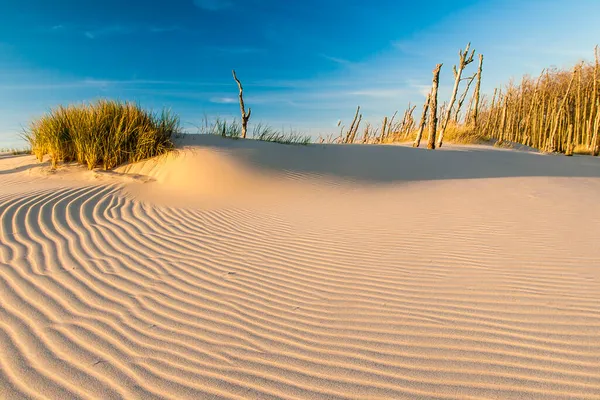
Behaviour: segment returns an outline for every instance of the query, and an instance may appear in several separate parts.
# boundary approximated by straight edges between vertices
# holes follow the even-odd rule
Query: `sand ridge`
[[[191,136],[182,141],[177,153],[105,173],[71,166],[52,172],[29,156],[0,158],[0,398],[117,399],[121,398],[260,399],[337,399],[600,398],[600,206],[600,160],[588,157],[561,157],[479,147],[452,147],[435,152],[392,146],[292,146]]]

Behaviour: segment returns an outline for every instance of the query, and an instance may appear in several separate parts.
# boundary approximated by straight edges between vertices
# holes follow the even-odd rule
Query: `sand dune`
[[[0,398],[5,399],[421,399],[430,398],[451,399],[600,399],[600,158],[566,157],[479,147],[453,147],[436,152],[395,146],[290,146],[195,136],[184,139],[177,153],[105,173],[72,166],[53,172],[30,156],[0,157]]]

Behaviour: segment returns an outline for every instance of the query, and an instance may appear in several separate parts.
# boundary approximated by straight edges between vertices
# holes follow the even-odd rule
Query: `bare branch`
[[[248,109],[248,113],[246,113],[243,97],[243,88],[242,84],[238,78],[237,78],[235,70],[232,70],[233,77],[237,84],[239,89],[239,99],[242,121],[242,138],[246,138],[247,134],[247,123],[250,118],[251,114],[251,108]]]
[[[437,124],[437,95],[439,83],[439,77],[441,68],[443,64],[437,64],[433,72],[432,88],[430,98],[430,102],[431,116],[429,122],[429,128],[428,149],[435,149],[436,136]]]

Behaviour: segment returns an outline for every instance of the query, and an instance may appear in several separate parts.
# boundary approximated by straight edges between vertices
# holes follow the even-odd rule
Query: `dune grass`
[[[303,134],[297,131],[291,130],[287,132],[284,130],[278,130],[268,125],[259,123],[253,126],[251,136],[255,140],[285,144],[306,145],[311,142],[311,136]],[[217,135],[233,139],[238,139],[242,137],[242,125],[240,121],[236,119],[231,121],[221,118],[217,118],[211,121],[206,117],[204,117],[202,124],[197,126],[199,134],[208,134]]]
[[[524,76],[519,84],[511,83],[495,90],[491,105],[484,106],[481,110],[483,133],[500,141],[507,140],[534,147],[542,151],[563,153],[568,155],[577,154],[587,154],[598,155],[600,150],[600,51],[597,47],[595,53],[595,62],[591,63],[582,62],[569,69],[547,68],[537,77]]]
[[[476,80],[476,86],[471,85],[475,79],[481,78],[483,58],[481,54],[478,70],[470,77],[461,79],[455,75],[455,91],[449,102],[442,103],[436,107],[436,114],[442,116],[432,123],[429,98],[435,94],[437,104],[437,79],[434,75],[435,90],[429,92],[420,115],[413,115],[416,107],[410,103],[402,115],[396,111],[391,117],[385,116],[381,125],[363,123],[363,134],[358,133],[362,118],[359,106],[347,128],[340,120],[340,133],[321,138],[321,143],[340,143],[385,144],[411,141],[418,146],[425,136],[418,136],[416,132],[426,135],[444,130],[443,141],[462,144],[495,143],[500,146],[505,142],[515,143],[534,148],[543,152],[600,156],[600,47],[594,49],[594,62],[581,62],[569,69],[546,68],[538,77],[524,76],[519,84],[512,82],[496,89],[492,97],[479,94],[480,80]]]
[[[33,154],[31,148],[0,148],[0,154],[19,155]]]
[[[30,145],[38,160],[43,161],[45,154],[50,156],[51,165],[55,167],[61,162],[75,161],[85,165],[90,169],[100,166],[106,170],[125,163],[135,162],[165,153],[173,148],[172,136],[180,132],[179,118],[166,110],[161,113],[154,113],[143,110],[138,105],[111,100],[101,100],[90,104],[62,106],[52,109],[49,113],[32,122],[29,128],[23,135]]]
[[[444,140],[450,143],[461,144],[480,144],[488,142],[490,138],[484,135],[481,131],[477,129],[471,124],[461,124],[454,122],[449,122],[446,129],[444,136]]]
[[[288,133],[283,130],[279,131],[265,124],[260,123],[255,125],[252,134],[253,138],[257,140],[278,143],[283,144],[308,145],[311,141],[311,137],[303,134],[297,131],[291,130]]]
[[[228,138],[235,139],[241,138],[241,134],[242,128],[240,122],[236,120],[228,121],[226,119],[218,117],[212,121],[206,116],[205,116],[201,125],[197,126],[199,134],[204,134],[217,135]]]

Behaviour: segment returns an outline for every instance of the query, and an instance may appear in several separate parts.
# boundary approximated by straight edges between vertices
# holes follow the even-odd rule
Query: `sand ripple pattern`
[[[519,200],[530,223],[522,225],[523,216],[510,216],[511,199],[492,211],[484,207],[486,199],[467,201],[457,208],[450,193],[481,192],[484,183],[471,182],[458,190],[455,185],[430,183],[387,193],[391,200],[374,200],[366,191],[353,193],[352,212],[336,198],[291,209],[242,207],[207,211],[153,206],[122,196],[119,186],[62,187],[0,197],[0,398],[13,399],[428,399],[500,398],[505,399],[600,399],[600,270],[598,212],[588,216],[586,235],[570,232],[577,245],[560,243],[553,232],[569,228],[576,209],[562,217],[553,217],[544,201]],[[407,206],[435,195],[451,204],[434,212],[407,212]],[[519,237],[529,237],[525,247]]]

